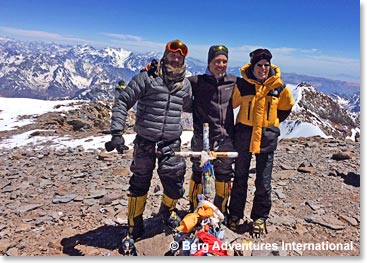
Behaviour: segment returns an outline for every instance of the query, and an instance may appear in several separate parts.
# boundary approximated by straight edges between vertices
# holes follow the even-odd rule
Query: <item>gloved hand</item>
[[[162,158],[166,156],[173,156],[174,154],[174,152],[170,146],[166,146],[162,147],[158,147],[156,153],[157,158]]]
[[[125,145],[125,141],[123,137],[119,135],[113,135],[111,141],[105,143],[105,147],[108,152],[112,151],[112,150],[116,149],[119,154],[123,154],[123,152],[129,149],[128,146]]]
[[[157,76],[156,72],[158,65],[158,61],[155,59],[152,60],[152,61],[148,63],[142,68],[141,68],[140,72],[142,72],[147,71],[149,76],[157,77],[155,76]]]

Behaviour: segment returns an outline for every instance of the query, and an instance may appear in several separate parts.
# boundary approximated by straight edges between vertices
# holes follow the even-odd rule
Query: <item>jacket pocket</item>
[[[278,127],[272,126],[267,127],[263,128],[262,133],[261,144],[260,149],[261,153],[263,153],[272,152],[276,150],[278,142],[278,138],[280,135],[280,130]]]

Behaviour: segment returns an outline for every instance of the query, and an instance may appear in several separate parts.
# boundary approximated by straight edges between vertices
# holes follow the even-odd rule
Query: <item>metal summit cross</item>
[[[178,157],[200,157],[201,161],[202,173],[202,177],[203,193],[204,197],[199,197],[198,195],[198,199],[204,198],[206,200],[210,200],[211,195],[213,194],[211,190],[211,183],[214,182],[215,178],[214,170],[211,161],[217,158],[238,158],[238,152],[220,152],[210,151],[209,140],[209,124],[204,122],[203,127],[203,149],[201,152],[189,151],[175,152],[174,155]]]

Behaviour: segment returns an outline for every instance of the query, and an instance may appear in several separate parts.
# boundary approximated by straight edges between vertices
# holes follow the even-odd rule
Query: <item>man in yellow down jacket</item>
[[[268,49],[258,49],[250,53],[251,62],[241,68],[241,74],[244,81],[234,89],[232,100],[233,100],[233,108],[240,106],[236,121],[234,140],[235,147],[239,154],[235,164],[235,173],[229,206],[229,228],[236,232],[240,219],[244,217],[244,212],[247,195],[249,172],[252,154],[255,154],[256,160],[256,178],[255,183],[256,189],[250,218],[253,220],[252,234],[256,236],[260,236],[266,228],[265,222],[269,215],[271,207],[271,183],[274,155],[277,145],[280,132],[279,126],[281,122],[287,118],[291,111],[294,101],[290,89],[286,87],[280,77],[280,68],[270,63],[272,55]]]

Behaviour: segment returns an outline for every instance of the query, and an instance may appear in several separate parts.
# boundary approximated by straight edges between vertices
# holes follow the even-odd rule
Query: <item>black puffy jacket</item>
[[[146,72],[142,72],[133,77],[126,87],[124,91],[119,94],[115,101],[112,111],[111,124],[111,135],[119,135],[123,133],[125,126],[127,112],[138,100],[136,115],[135,131],[139,135],[150,141],[166,141],[176,139],[182,134],[182,127],[180,123],[182,111],[191,112],[191,86],[189,81],[185,77],[183,89],[169,90],[160,77],[151,76]]]

